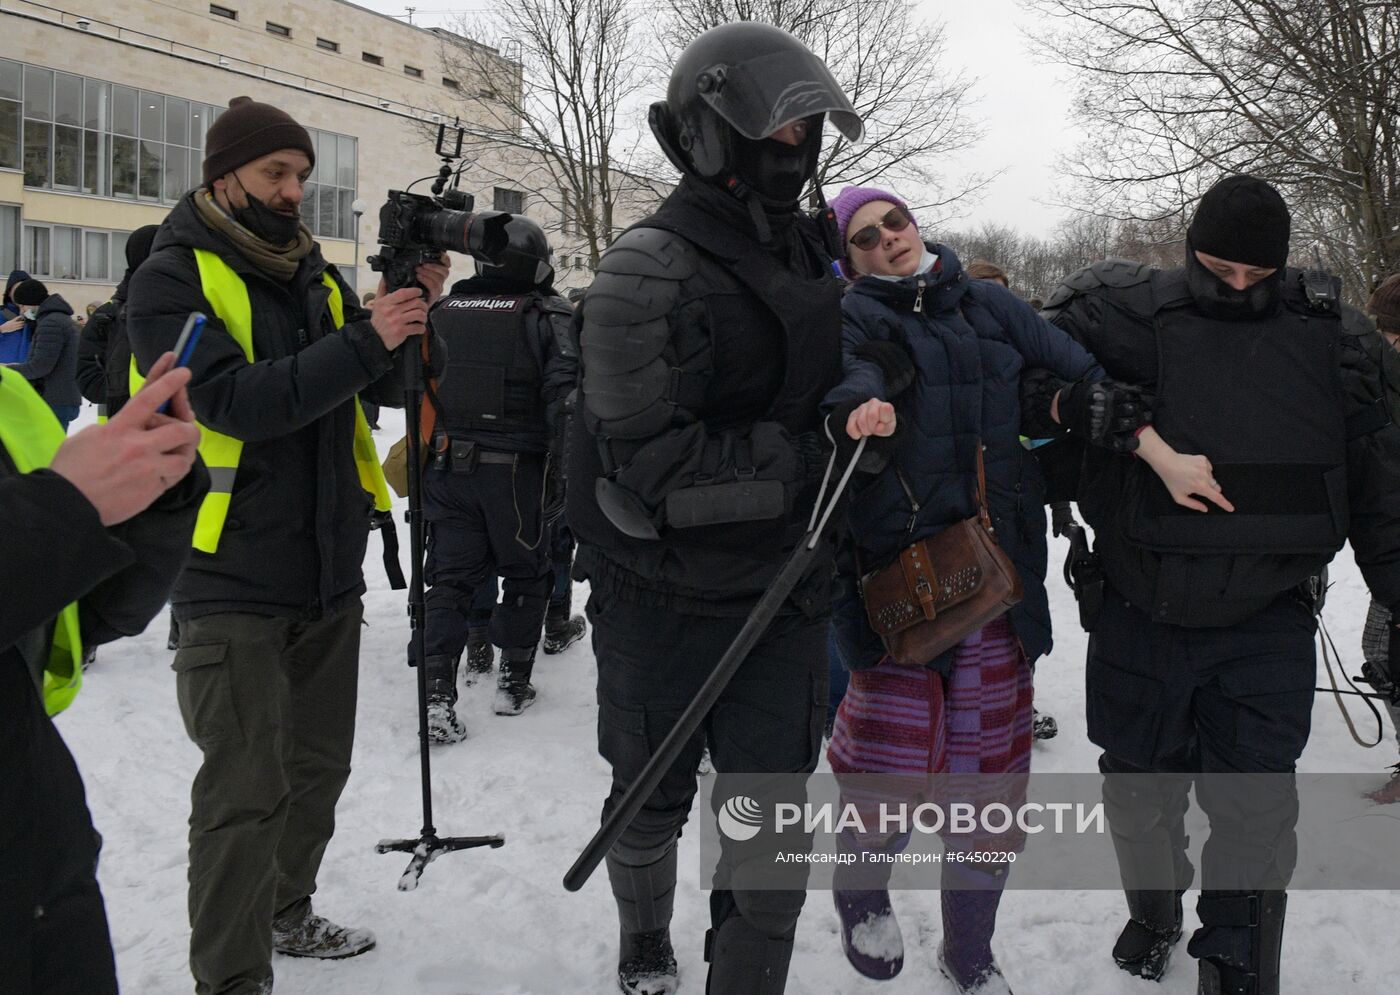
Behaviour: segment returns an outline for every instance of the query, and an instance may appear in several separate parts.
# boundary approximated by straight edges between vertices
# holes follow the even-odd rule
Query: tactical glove
[[[1138,387],[1106,379],[1093,383],[1081,380],[1060,390],[1058,409],[1061,423],[1067,426],[1073,434],[1090,443],[1120,453],[1131,453],[1138,448],[1137,430],[1152,421],[1152,396]]]

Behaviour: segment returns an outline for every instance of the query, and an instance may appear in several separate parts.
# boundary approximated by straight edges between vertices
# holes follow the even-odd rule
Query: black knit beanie
[[[36,279],[29,279],[15,285],[11,297],[14,302],[22,307],[35,306],[42,304],[50,295],[46,285]]]
[[[1236,175],[1221,180],[1209,189],[1200,201],[1188,232],[1188,237],[1192,248],[1227,261],[1260,267],[1282,268],[1287,265],[1290,231],[1290,213],[1280,194],[1270,184],[1249,175]]]
[[[315,163],[315,149],[308,132],[285,112],[269,104],[257,102],[246,96],[238,96],[229,101],[229,109],[218,117],[208,131],[206,141],[206,153],[203,163],[203,179],[206,186],[211,185],[213,181],[262,156],[287,148],[303,151]]]
[[[1400,272],[1396,272],[1382,282],[1371,295],[1366,308],[1367,312],[1375,317],[1379,330],[1400,334]]]

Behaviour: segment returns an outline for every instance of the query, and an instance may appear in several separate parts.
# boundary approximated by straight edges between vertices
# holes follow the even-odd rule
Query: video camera
[[[379,253],[368,258],[371,269],[384,274],[388,292],[415,284],[415,268],[424,263],[437,262],[444,251],[464,253],[488,263],[497,263],[508,244],[506,226],[511,219],[510,213],[494,211],[473,212],[474,197],[458,188],[461,172],[452,165],[462,157],[464,130],[459,124],[454,125],[455,145],[447,147],[447,124],[439,124],[436,153],[443,161],[429,196],[404,190],[390,190],[386,202],[380,209]],[[445,189],[450,178],[451,188]]]

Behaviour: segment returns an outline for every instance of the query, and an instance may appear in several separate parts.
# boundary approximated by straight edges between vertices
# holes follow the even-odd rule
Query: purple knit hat
[[[900,198],[890,192],[873,187],[847,187],[841,190],[836,197],[829,202],[829,206],[834,210],[842,244],[846,245],[848,225],[853,215],[864,205],[876,201],[886,201],[908,211],[907,204]],[[918,222],[914,222],[916,230]]]

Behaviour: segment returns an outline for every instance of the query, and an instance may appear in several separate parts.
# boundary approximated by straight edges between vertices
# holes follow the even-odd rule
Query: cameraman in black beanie
[[[1210,995],[1278,995],[1287,886],[1296,863],[1298,800],[1291,776],[1308,738],[1315,674],[1314,636],[1324,567],[1348,539],[1374,597],[1384,606],[1400,605],[1400,435],[1383,402],[1377,339],[1362,314],[1339,303],[1340,282],[1326,273],[1287,268],[1291,216],[1278,191],[1258,178],[1239,174],[1219,181],[1202,198],[1188,232],[1184,267],[1163,271],[1120,260],[1100,262],[1066,279],[1042,312],[1099,357],[1110,377],[1155,388],[1154,427],[1177,450],[1209,457],[1216,489],[1235,505],[1229,514],[1203,501],[1201,512],[1174,507],[1165,489],[1135,457],[1093,448],[1054,447],[1069,462],[1079,507],[1094,531],[1102,582],[1077,589],[1082,611],[1101,592],[1101,608],[1088,619],[1087,712],[1089,738],[1102,748],[1105,804],[1131,916],[1112,951],[1119,968],[1143,978],[1159,979],[1182,930],[1182,894],[1195,875],[1186,853],[1184,818],[1194,774],[1282,774],[1248,781],[1248,790],[1225,789],[1222,778],[1195,778],[1196,798],[1212,823],[1201,867],[1200,922],[1187,950],[1200,961],[1200,992]]]
[[[428,312],[449,274],[446,263],[420,264],[415,275],[421,287],[380,293],[367,312],[299,218],[304,186],[314,166],[315,150],[308,131],[277,107],[237,96],[207,132],[202,185],[184,196],[156,233],[151,255],[130,279],[127,329],[136,367],[142,372],[174,345],[191,311],[209,316],[190,361],[190,402],[203,432],[200,450],[213,482],[194,529],[192,556],[170,595],[178,634],[174,684],[187,732],[203,754],[191,793],[189,865],[190,964],[197,995],[252,995],[272,988],[272,953],[332,960],[354,956],[375,946],[370,930],[346,927],[313,912],[311,897],[334,824],[335,806],[348,779],[354,734],[366,550],[371,506],[387,512],[390,499],[358,397],[389,405],[402,405],[401,344],[418,349]]]

